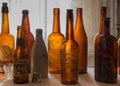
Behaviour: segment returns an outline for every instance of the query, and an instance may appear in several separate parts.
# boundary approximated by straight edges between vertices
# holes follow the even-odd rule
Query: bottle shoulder
[[[56,40],[59,39],[63,40],[64,39],[64,35],[60,33],[52,33],[48,36],[48,40],[52,40],[52,39]]]

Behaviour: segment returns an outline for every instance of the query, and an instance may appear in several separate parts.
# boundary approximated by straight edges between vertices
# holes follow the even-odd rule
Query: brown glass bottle
[[[53,12],[54,16],[53,21],[53,29],[52,33],[48,36],[48,60],[49,66],[48,64],[49,68],[49,72],[52,73],[57,73],[55,74],[60,73],[60,48],[61,44],[64,39],[64,37],[62,33],[60,31],[60,18],[59,20],[60,16],[60,12],[59,8],[54,8]]]
[[[87,71],[87,53],[88,55],[87,50],[87,44],[88,46],[87,40],[87,36],[84,28],[82,16],[82,8],[77,8],[77,13],[76,24],[74,30],[74,37],[77,42],[79,45],[79,54],[78,52],[79,56],[78,59],[79,57],[79,65],[78,66],[79,74],[86,73]]]
[[[67,12],[67,18],[66,33],[66,40],[64,41],[63,42],[61,46],[61,83],[66,84],[74,84],[78,83],[78,45],[79,47],[78,43],[74,40],[73,23],[73,15],[72,11],[73,11],[72,9],[68,9]]]
[[[109,25],[110,27],[110,18],[105,18],[104,20],[103,35],[98,36],[97,40],[96,38],[95,47],[95,80],[107,83],[115,83],[117,78],[117,62],[118,52],[117,54],[118,48],[117,50],[118,46],[117,41],[115,37],[111,35],[110,34]]]
[[[118,72],[120,75],[120,37],[118,40]]]
[[[3,3],[2,10],[2,30],[0,36],[0,58],[1,56],[0,60],[4,63],[12,63],[13,59],[14,51],[14,39],[13,35],[10,34],[9,27],[9,18],[8,14],[9,12],[8,8],[7,3]],[[2,63],[1,66],[2,68]],[[2,72],[1,70],[0,72]]]
[[[28,56],[27,51],[25,47],[24,35],[23,31],[23,27],[22,26],[18,26],[17,29],[17,36],[16,45],[16,49],[14,54],[13,69],[13,79],[14,83],[21,84],[27,83],[28,81]]]
[[[24,31],[24,32],[25,46],[28,52],[29,52],[28,55],[29,69],[28,69],[30,73],[31,67],[31,52],[34,41],[34,37],[32,33],[31,34],[30,30],[29,17],[29,15],[28,17],[29,11],[27,10],[23,10],[22,13],[23,15],[22,20],[22,24]]]

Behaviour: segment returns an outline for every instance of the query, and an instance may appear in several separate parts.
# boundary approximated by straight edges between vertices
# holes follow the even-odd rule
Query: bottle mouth
[[[54,9],[53,13],[54,15],[58,15],[60,13],[60,9],[58,8],[54,8],[53,11]]]

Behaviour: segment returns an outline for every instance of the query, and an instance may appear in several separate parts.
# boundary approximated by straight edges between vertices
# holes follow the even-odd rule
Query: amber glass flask
[[[8,16],[9,18],[8,14],[9,12],[8,8],[7,3],[3,3],[2,8],[2,27],[1,31],[2,29],[0,36],[0,61],[1,59],[2,63],[7,64],[8,63],[12,63],[13,59],[14,51],[14,39],[13,35],[10,34],[9,27],[9,20]],[[1,67],[0,70],[1,68],[0,72],[4,72],[2,70],[2,66],[3,66],[1,63]]]
[[[27,83],[28,81],[28,56],[27,51],[25,47],[24,35],[23,31],[23,27],[22,26],[18,26],[17,33],[16,48],[14,55],[13,68],[13,79],[14,83],[21,84]]]
[[[84,28],[82,14],[82,8],[77,8],[77,15],[76,22],[74,30],[74,37],[77,42],[79,45],[79,54],[78,52],[79,56],[78,59],[79,57],[79,65],[78,66],[79,74],[82,74],[87,72],[87,54],[88,56],[87,49],[87,44],[88,46],[87,40],[87,36]]]
[[[96,38],[95,47],[95,80],[107,83],[115,83],[117,78],[117,65],[118,49],[117,49],[118,47],[117,40],[114,36],[110,35],[110,29],[109,31],[110,22],[110,18],[105,18],[104,20],[103,35],[98,36],[97,40]]]
[[[66,39],[62,42],[61,49],[61,83],[66,84],[74,84],[78,83],[78,49],[79,45],[78,44],[74,39],[73,24],[73,11],[72,9],[68,9],[67,12],[67,16],[66,20],[67,18],[66,33]]]
[[[34,37],[32,33],[30,31],[29,16],[28,13],[29,15],[29,11],[27,10],[23,10],[22,13],[23,15],[22,20],[22,24],[24,31],[24,32],[25,46],[28,52],[29,52],[28,55],[29,69],[28,69],[30,73],[31,67],[31,52],[34,41]]]
[[[60,48],[61,44],[64,39],[64,37],[62,33],[60,31],[60,12],[59,8],[54,8],[53,13],[54,14],[53,19],[53,29],[52,33],[48,36],[48,61],[49,65],[48,63],[49,67],[49,72],[52,73],[57,73],[55,74],[60,73]]]

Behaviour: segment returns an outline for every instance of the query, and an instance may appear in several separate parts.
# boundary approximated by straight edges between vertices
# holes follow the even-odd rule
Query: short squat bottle
[[[66,20],[67,18],[66,31],[66,39],[62,42],[61,49],[61,83],[66,84],[74,84],[78,83],[78,46],[79,46],[77,42],[76,42],[74,38],[73,25],[73,11],[72,9],[68,9],[67,11],[67,15]]]
[[[28,82],[28,60],[27,59],[28,55],[24,45],[25,45],[24,40],[23,30],[22,26],[18,26],[17,33],[17,38],[16,43],[17,41],[16,45],[16,49],[14,54],[13,69],[13,79],[14,83],[19,84],[23,84]]]
[[[36,29],[36,35],[35,42],[34,42],[31,54],[31,57],[32,61],[31,59],[32,67],[31,65],[32,69],[32,71],[31,69],[32,74],[37,73],[42,76],[41,77],[43,80],[43,78],[47,78],[48,76],[48,56],[46,47],[42,36],[42,29]]]
[[[117,40],[114,36],[110,35],[110,29],[109,31],[110,27],[109,29],[110,25],[110,18],[105,18],[104,20],[103,35],[98,36],[98,37],[95,44],[95,80],[107,83],[115,83],[117,79],[117,65],[118,49],[117,49],[118,47]]]
[[[79,54],[78,52],[79,58],[78,56],[79,60],[79,66],[78,64],[79,74],[82,74],[87,72],[87,53],[88,55],[87,50],[88,46],[87,48],[88,45],[87,40],[87,36],[84,28],[82,16],[82,8],[77,8],[77,15],[76,22],[74,30],[74,37],[77,42],[79,45]]]
[[[48,53],[49,65],[48,69],[49,67],[49,72],[51,73],[55,73],[56,74],[60,73],[60,48],[61,44],[64,39],[64,37],[62,33],[60,31],[60,18],[59,20],[60,16],[60,12],[59,8],[54,8],[53,13],[54,14],[53,19],[53,29],[52,33],[48,36]]]

